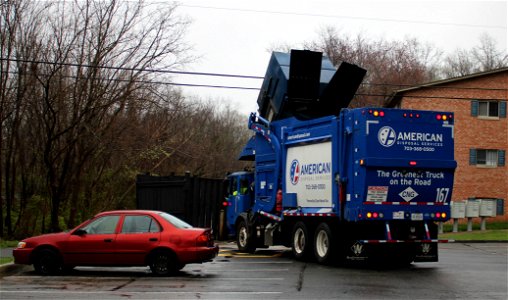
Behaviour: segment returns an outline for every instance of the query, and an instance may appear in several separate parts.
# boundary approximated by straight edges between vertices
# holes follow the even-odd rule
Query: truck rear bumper
[[[438,240],[425,240],[397,241],[393,240],[389,241],[377,240],[359,240],[352,243],[352,246],[348,249],[346,249],[346,259],[349,261],[365,261],[369,262],[373,261],[384,262],[406,263],[417,262],[438,262]]]

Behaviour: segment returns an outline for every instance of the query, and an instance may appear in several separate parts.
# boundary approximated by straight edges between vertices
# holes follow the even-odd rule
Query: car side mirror
[[[73,232],[73,235],[83,236],[83,235],[87,234],[87,231],[83,229],[77,229],[77,230]]]

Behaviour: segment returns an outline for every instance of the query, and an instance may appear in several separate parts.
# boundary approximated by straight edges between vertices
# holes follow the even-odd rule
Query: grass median
[[[466,241],[470,240],[471,241],[479,241],[483,240],[488,241],[508,241],[508,228],[503,230],[492,230],[478,231],[480,230],[467,232],[448,233],[440,234],[439,237],[441,239],[455,240]]]
[[[473,224],[472,231],[467,231],[467,224],[459,224],[457,233],[452,232],[453,225],[448,223],[444,225],[444,233],[439,235],[440,239],[458,240],[465,241],[483,241],[508,241],[508,222],[498,222],[494,223],[487,223],[487,230],[480,230],[480,224]]]

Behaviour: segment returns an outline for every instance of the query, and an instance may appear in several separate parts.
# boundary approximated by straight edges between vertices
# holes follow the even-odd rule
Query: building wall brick
[[[402,100],[400,104],[400,108],[445,111],[454,112],[455,148],[455,158],[458,164],[455,175],[453,194],[453,201],[464,200],[472,197],[479,198],[497,198],[504,199],[504,215],[495,219],[508,221],[508,165],[489,168],[469,164],[469,149],[473,148],[480,149],[495,149],[508,151],[508,118],[484,118],[471,116],[471,100],[485,100],[508,101],[508,70],[499,73],[491,74],[450,82],[428,87],[401,92]]]

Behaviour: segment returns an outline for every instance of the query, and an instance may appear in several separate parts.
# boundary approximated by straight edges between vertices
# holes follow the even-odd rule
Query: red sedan
[[[21,241],[13,252],[16,264],[33,264],[36,271],[44,275],[50,275],[79,266],[149,266],[153,273],[157,275],[167,275],[182,269],[186,264],[210,261],[218,255],[218,246],[214,244],[210,229],[195,228],[181,220],[165,212],[138,210],[107,211],[99,214],[69,232],[42,235],[25,239]]]

